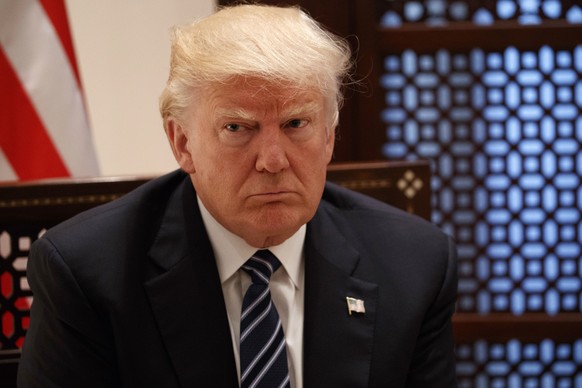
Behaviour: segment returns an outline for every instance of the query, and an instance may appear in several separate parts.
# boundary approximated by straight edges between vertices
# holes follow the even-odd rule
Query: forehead
[[[242,110],[252,112],[276,111],[282,113],[288,112],[305,111],[316,113],[324,109],[326,100],[325,95],[313,88],[302,88],[275,84],[263,81],[247,79],[243,80],[237,80],[224,84],[218,84],[210,85],[198,91],[197,96],[198,103],[205,105],[207,112],[219,113],[234,110]]]

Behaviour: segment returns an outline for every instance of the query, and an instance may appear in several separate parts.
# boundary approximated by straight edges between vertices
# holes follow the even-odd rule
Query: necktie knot
[[[241,268],[250,275],[252,280],[253,284],[261,284],[265,285],[268,284],[271,276],[281,265],[281,264],[275,255],[270,251],[265,249],[263,250],[258,250]]]

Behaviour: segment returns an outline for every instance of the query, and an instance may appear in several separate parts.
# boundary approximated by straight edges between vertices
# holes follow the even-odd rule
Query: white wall
[[[187,23],[194,19],[210,14],[215,9],[215,0],[66,0],[77,58],[88,107],[89,118],[102,175],[156,175],[172,170],[177,167],[164,134],[158,110],[158,99],[168,75],[170,29],[173,25]]]

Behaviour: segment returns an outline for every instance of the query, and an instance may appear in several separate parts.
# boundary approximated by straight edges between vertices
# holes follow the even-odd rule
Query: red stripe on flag
[[[0,106],[0,147],[8,160],[17,176],[22,180],[70,176],[69,172],[47,133],[42,123],[11,65],[6,58],[4,51],[0,47]]]
[[[71,36],[65,4],[64,0],[40,0],[40,2],[55,29],[73,70],[80,90],[81,89],[81,85],[79,73],[74,52],[74,48]]]

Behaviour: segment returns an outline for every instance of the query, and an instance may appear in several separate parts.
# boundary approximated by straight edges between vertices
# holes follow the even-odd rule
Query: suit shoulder
[[[179,170],[149,181],[118,199],[82,212],[48,230],[44,237],[56,243],[62,242],[73,243],[78,239],[86,241],[90,235],[95,240],[106,237],[113,238],[117,235],[127,235],[134,231],[139,231],[156,219],[156,214],[161,214],[170,195],[188,176]]]
[[[446,236],[437,226],[418,216],[408,213],[398,208],[362,194],[342,187],[333,183],[327,182],[325,188],[320,207],[319,213],[326,213],[328,217],[331,217],[336,225],[344,225],[346,229],[365,231],[373,227],[380,230],[387,229],[393,234],[402,235],[403,238],[408,239],[412,236],[421,236],[440,239]]]
[[[322,203],[326,206],[330,206],[339,210],[348,211],[364,211],[377,212],[389,214],[396,216],[417,218],[420,218],[393,206],[366,195],[351,190],[330,182],[326,182],[325,189],[322,198]]]

